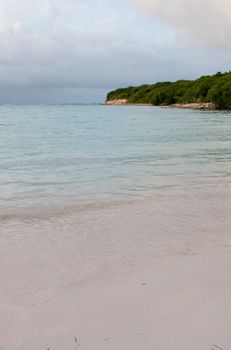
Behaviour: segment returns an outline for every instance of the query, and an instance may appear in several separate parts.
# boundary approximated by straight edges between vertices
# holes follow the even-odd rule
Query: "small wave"
[[[143,201],[146,199],[136,198],[131,199],[117,200],[91,202],[87,202],[75,204],[69,204],[62,207],[60,206],[49,207],[29,208],[23,208],[9,209],[0,211],[0,222],[5,222],[13,220],[22,220],[29,221],[33,220],[50,219],[55,217],[64,216],[71,216],[82,212],[96,210],[101,210],[119,207],[128,205]]]

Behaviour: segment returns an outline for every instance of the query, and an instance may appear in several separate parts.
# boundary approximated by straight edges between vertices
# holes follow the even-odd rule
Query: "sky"
[[[192,79],[203,75],[230,70],[231,62],[231,0],[86,0],[0,0],[0,103],[56,103],[103,102],[107,92],[115,88],[167,80]]]

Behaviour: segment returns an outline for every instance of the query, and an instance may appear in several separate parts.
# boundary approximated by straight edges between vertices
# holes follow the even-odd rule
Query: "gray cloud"
[[[137,7],[142,12],[156,19],[164,22],[175,30],[179,38],[184,40],[188,44],[203,44],[204,46],[222,48],[230,48],[231,44],[231,4],[230,0],[150,0],[131,0],[131,3]]]
[[[162,40],[160,34],[154,41],[152,37],[146,38],[146,29],[144,23],[138,23],[136,14],[128,11],[124,13],[123,2],[118,6],[112,6],[113,2],[102,0],[95,0],[94,5],[92,1],[65,1],[37,0],[33,1],[33,7],[30,0],[24,0],[19,3],[12,0],[2,0],[0,4],[0,81],[2,85],[27,85],[42,87],[78,87],[82,88],[95,87],[109,87],[128,82],[133,82],[135,76],[137,81],[149,78],[150,74],[146,69],[147,63],[153,62],[157,66],[164,53],[163,42],[169,41],[166,34]]]
[[[217,70],[224,70],[228,67],[230,60],[230,49],[217,50],[212,48],[201,49],[191,46],[186,50],[181,41],[177,39],[175,34],[178,10],[175,8],[173,15],[169,16],[174,7],[169,8],[167,14],[167,8],[158,1],[146,1],[131,0],[145,16],[140,15],[124,0],[50,0],[0,0],[0,102],[26,101],[41,102],[72,102],[85,100],[84,93],[92,101],[104,99],[105,91],[120,86],[134,85],[164,80],[172,80],[183,78],[192,78],[202,74],[212,73]],[[147,19],[146,15],[147,11],[159,21]],[[166,20],[171,26],[167,27],[160,24],[159,20]],[[183,14],[187,10],[182,8]],[[175,3],[181,4],[179,0]],[[89,88],[96,94],[90,92]],[[182,22],[179,28],[183,27]]]

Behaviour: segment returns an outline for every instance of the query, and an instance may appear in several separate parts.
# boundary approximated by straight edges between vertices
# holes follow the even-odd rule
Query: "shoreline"
[[[110,100],[108,101],[104,101],[106,102],[102,104],[104,105],[115,106],[153,106],[152,104],[140,103],[127,103],[127,101],[125,100]]]
[[[118,100],[114,99],[116,100],[110,100],[106,101],[103,105],[114,106],[148,106],[166,108],[171,108],[199,110],[222,110],[217,108],[216,108],[215,104],[210,102],[202,103],[186,103],[178,104],[180,103],[169,105],[156,105],[141,103],[126,103],[128,102],[124,99]],[[231,108],[231,107],[228,109],[223,109],[226,110],[230,110]]]
[[[105,350],[154,348],[194,350],[196,348],[211,349],[214,343],[226,350],[230,348],[229,330],[231,321],[231,306],[230,297],[231,281],[230,277],[231,249],[229,210],[231,203],[231,197],[226,185],[219,188],[210,185],[205,187],[176,190],[169,189],[168,195],[145,202],[131,203],[125,206],[96,208],[72,215],[53,217],[47,220],[17,221],[4,225],[1,232],[2,238],[0,249],[1,261],[0,272],[1,276],[0,303],[0,332],[1,346],[6,350],[74,349],[74,336],[79,340],[80,348]]]
[[[179,104],[175,104],[167,106],[167,107],[174,108],[190,109],[203,110],[214,110],[216,109],[215,104],[208,102],[210,103],[193,103]]]

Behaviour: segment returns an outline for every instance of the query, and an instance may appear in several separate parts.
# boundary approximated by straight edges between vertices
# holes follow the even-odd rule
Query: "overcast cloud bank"
[[[140,11],[147,15],[168,25],[176,31],[179,39],[188,44],[201,44],[205,47],[224,48],[230,48],[231,38],[231,4],[230,0],[164,0],[131,0],[131,3],[135,5]]]
[[[230,60],[231,6],[227,0],[195,1],[174,0],[162,2],[158,0],[130,0],[130,2],[119,0],[116,3],[112,0],[33,0],[0,0],[0,102],[12,102],[12,95],[20,91],[17,100],[39,102],[46,96],[45,102],[51,101],[70,102],[70,94],[73,101],[85,100],[84,89],[89,96],[89,88],[94,89],[102,89],[102,95],[96,90],[95,96],[91,94],[91,101],[102,100],[106,90],[120,86],[149,83],[161,80],[173,80],[183,78],[193,78],[201,74],[212,73],[217,70],[229,69]],[[41,93],[43,88],[46,93]]]

